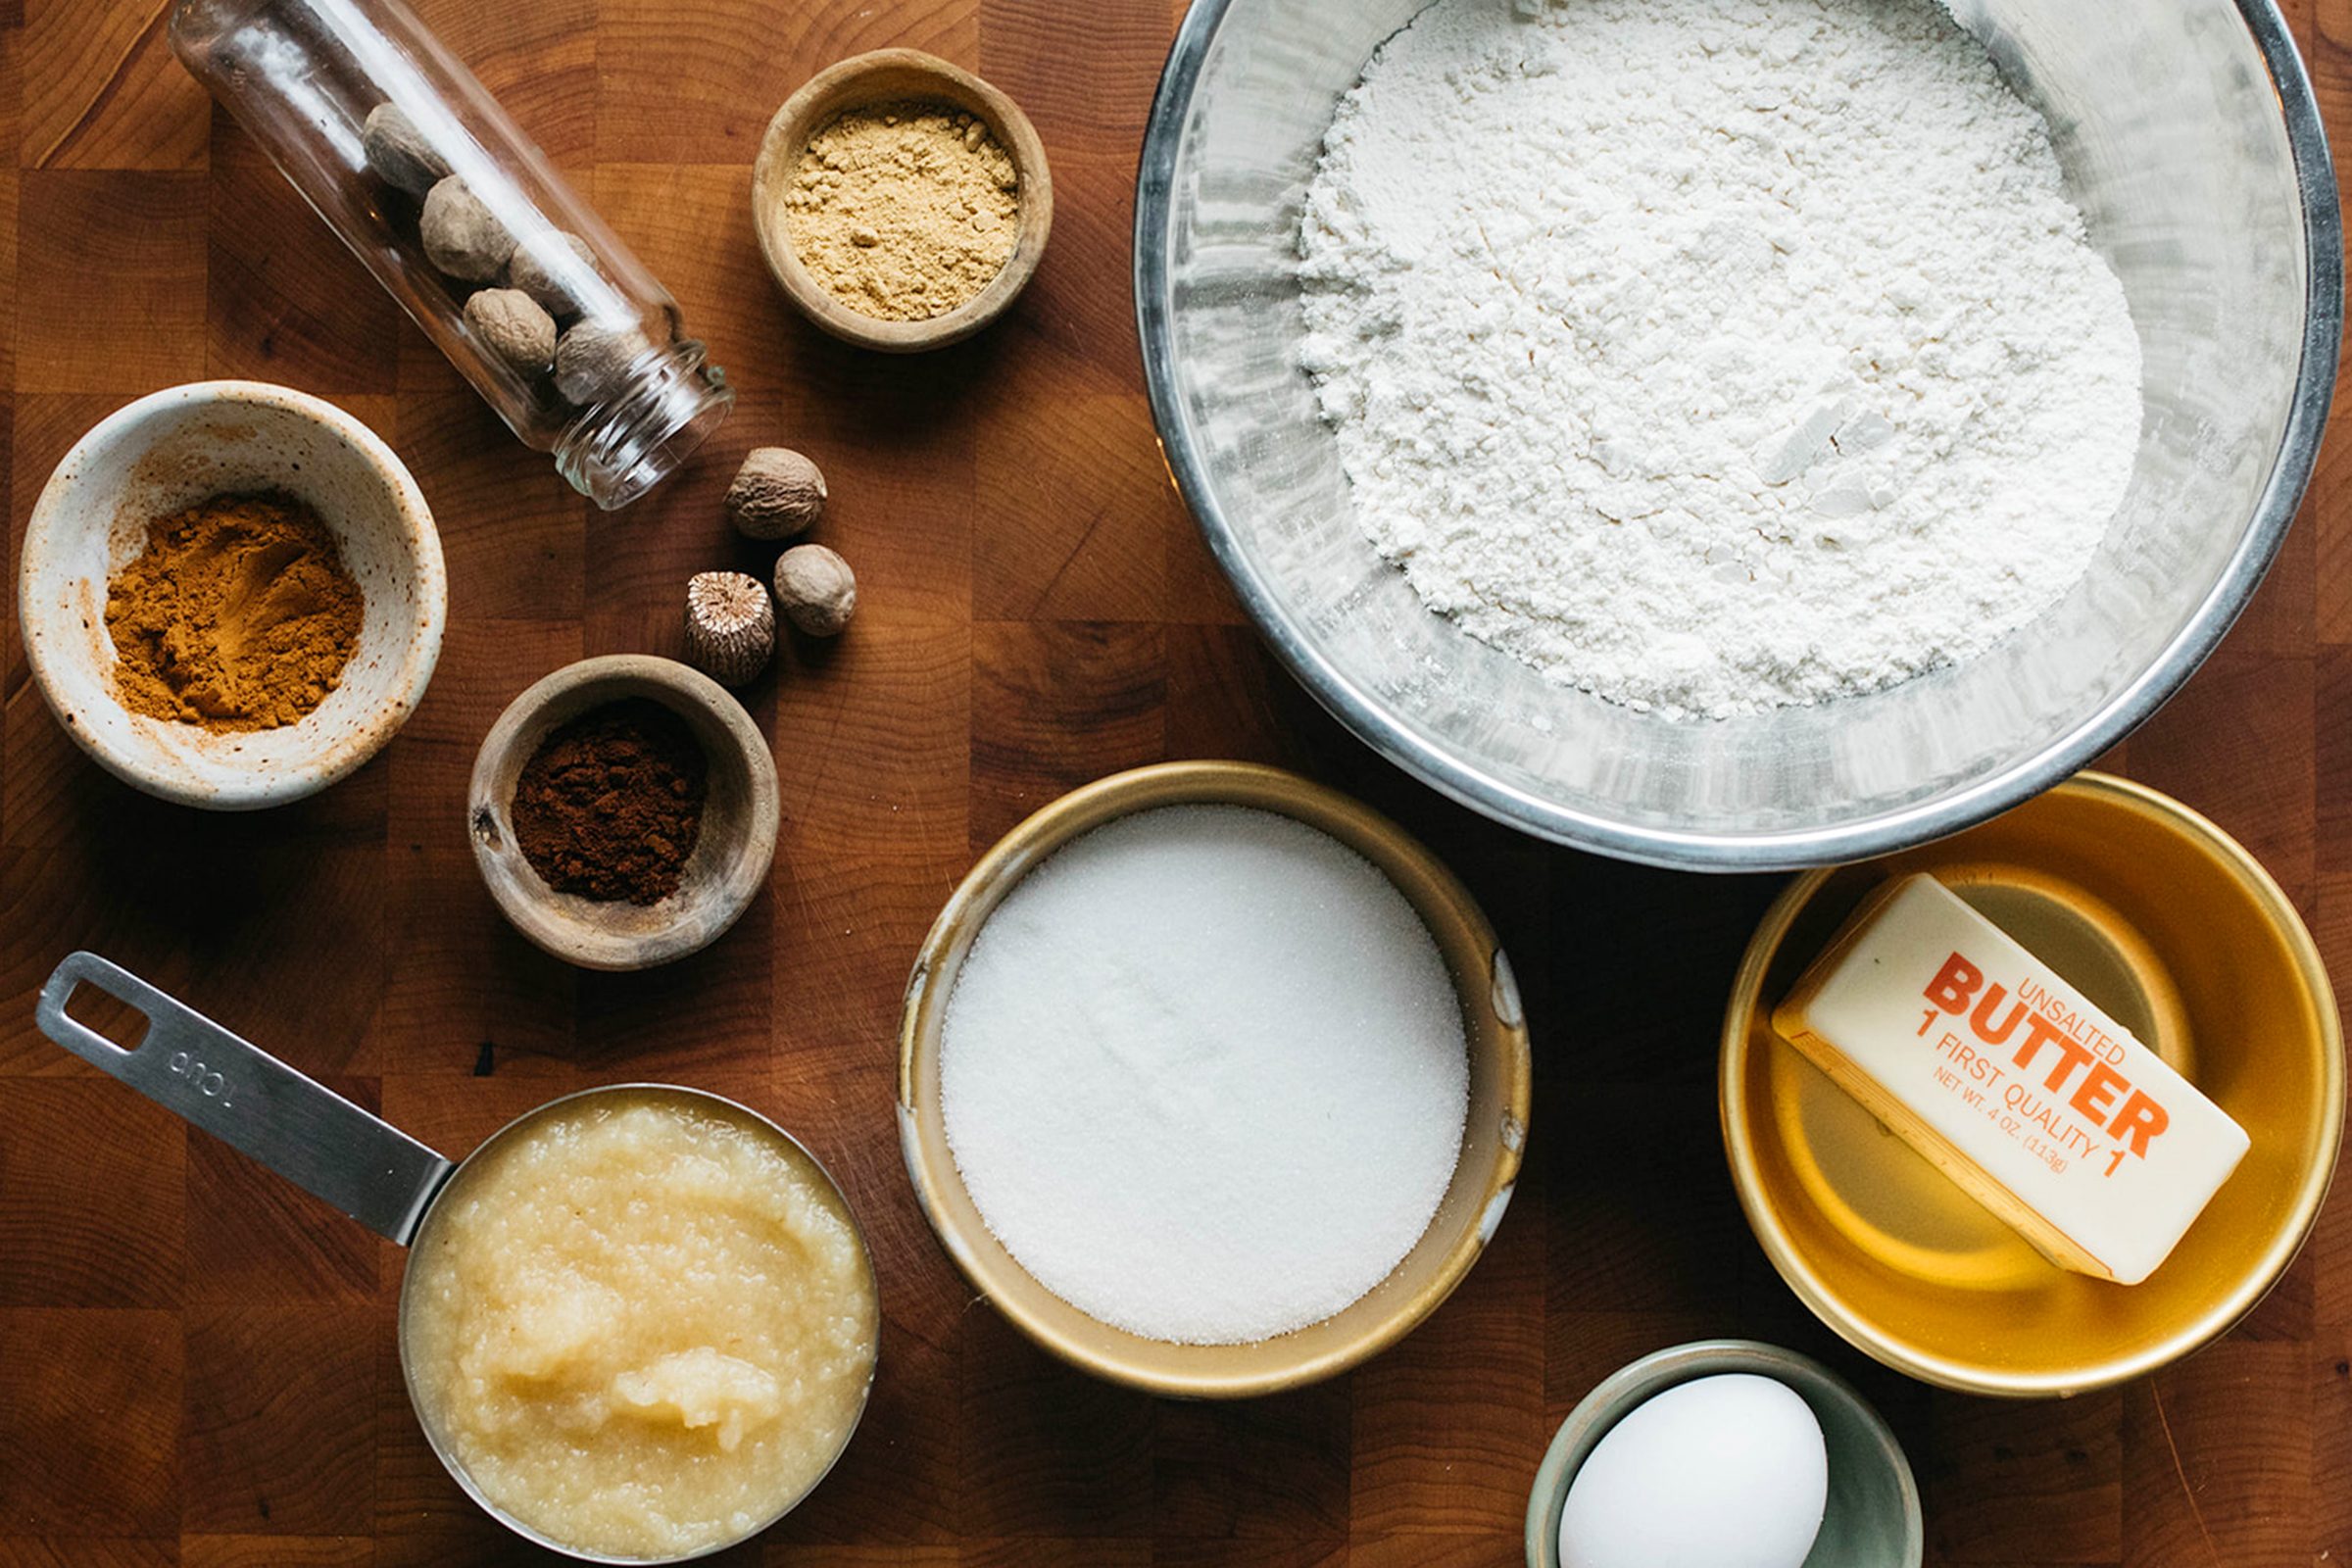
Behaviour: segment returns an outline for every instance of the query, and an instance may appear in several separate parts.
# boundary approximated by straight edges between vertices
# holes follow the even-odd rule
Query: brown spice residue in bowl
[[[699,837],[708,788],[708,758],[686,722],[667,707],[649,699],[631,698],[595,708],[553,730],[520,770],[510,810],[516,843],[524,858],[552,889],[597,901],[652,905],[675,892]]]
[[[109,581],[105,620],[118,657],[114,681],[120,701],[133,712],[229,733],[272,729],[299,722],[336,689],[357,646],[365,609],[362,591],[346,569],[333,535],[308,506],[286,495],[220,496],[150,523],[143,552]]]
[[[1012,253],[1016,233],[1018,175],[1011,158],[981,120],[949,104],[903,100],[849,109],[821,125],[802,152],[787,202],[792,242],[808,273],[846,306],[865,316],[892,320],[921,320],[944,315],[975,297],[998,275]]]

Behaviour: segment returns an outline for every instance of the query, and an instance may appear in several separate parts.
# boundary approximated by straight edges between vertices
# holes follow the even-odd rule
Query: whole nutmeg
[[[755,678],[767,663],[774,652],[776,625],[774,610],[766,587],[754,577],[730,570],[698,573],[689,580],[686,597],[686,649],[689,662],[724,685],[736,686]]]
[[[535,375],[549,366],[557,349],[558,334],[554,318],[520,290],[496,288],[479,290],[467,299],[463,312],[466,322],[500,359],[525,376]]]
[[[568,250],[588,271],[602,274],[595,253],[582,238],[567,231],[559,231],[536,242],[518,243],[508,262],[507,280],[509,287],[519,290],[557,318],[578,315],[585,307],[579,293],[550,269],[550,262],[562,263],[553,250],[559,246]]]
[[[755,539],[790,539],[806,531],[820,518],[828,493],[822,473],[808,458],[796,451],[779,447],[762,447],[750,452],[726,492],[725,507],[736,529]]]
[[[432,185],[424,200],[420,220],[421,243],[433,266],[453,278],[487,284],[501,274],[514,247],[514,239],[460,176],[452,174]]]
[[[447,161],[427,140],[405,113],[388,101],[371,108],[364,122],[361,141],[367,164],[379,176],[392,185],[420,198],[450,172]]]
[[[855,576],[844,558],[821,545],[800,545],[782,553],[775,570],[775,598],[783,612],[802,633],[817,637],[831,637],[841,632],[851,619],[858,602]]]
[[[562,332],[554,354],[556,388],[567,401],[585,408],[612,394],[627,380],[633,361],[650,347],[649,339],[635,323],[612,326],[585,318]]]

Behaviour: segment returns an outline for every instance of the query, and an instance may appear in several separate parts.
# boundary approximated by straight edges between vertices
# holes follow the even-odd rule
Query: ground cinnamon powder
[[[114,676],[119,697],[131,712],[226,731],[264,730],[296,723],[335,690],[358,643],[364,609],[363,593],[344,567],[334,536],[306,505],[282,495],[220,496],[151,523],[143,552],[109,582],[105,621],[119,658]]]
[[[518,777],[510,813],[522,857],[550,887],[591,899],[651,905],[674,892],[699,836],[707,790],[708,759],[687,724],[669,709],[649,699],[629,699],[591,710],[554,730],[533,753]]]

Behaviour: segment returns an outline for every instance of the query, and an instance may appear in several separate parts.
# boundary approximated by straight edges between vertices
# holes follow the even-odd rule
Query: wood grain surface
[[[408,1413],[390,1336],[399,1252],[51,1047],[32,1028],[32,995],[68,949],[98,948],[450,1152],[553,1094],[612,1079],[673,1079],[737,1095],[795,1128],[844,1179],[877,1250],[888,1316],[874,1405],[845,1462],[805,1508],[722,1561],[787,1568],[1468,1568],[1516,1563],[1524,1494],[1552,1426],[1599,1377],[1635,1355],[1701,1334],[1748,1334],[1815,1352],[1857,1381],[1896,1426],[1920,1475],[1935,1563],[2261,1567],[2352,1561],[2352,1201],[2338,1200],[2282,1285],[2225,1344],[2143,1383],[2065,1403],[2002,1404],[1938,1394],[1885,1373],[1831,1340],[1779,1282],[1740,1220],[1716,1137],[1716,1017],[1736,954],[1779,879],[1712,880],[1634,869],[1532,844],[1452,807],[1370,757],[1304,699],[1245,623],[1165,481],[1141,391],[1128,293],[1132,161],[1174,14],[1168,0],[422,0],[418,7],[674,291],[744,396],[736,416],[683,481],[620,515],[599,514],[516,444],[169,56],[162,0],[0,0],[0,450],[15,541],[51,466],[86,426],[135,394],[203,376],[256,375],[326,395],[390,438],[438,514],[452,579],[448,641],[427,701],[382,757],[319,799],[242,819],[176,810],[131,793],[83,760],[40,703],[0,597],[0,1563],[56,1565],[466,1564],[527,1557],[443,1477]],[[1057,792],[1129,764],[1203,755],[1298,765],[1396,813],[1455,864],[1488,905],[1530,986],[1539,1098],[1528,1178],[1488,1257],[1433,1322],[1350,1379],[1235,1408],[1159,1403],[1088,1382],[1033,1350],[962,1288],[914,1208],[892,1129],[893,1025],[910,955],[949,889],[996,835]],[[713,951],[642,976],[578,973],[531,950],[495,913],[465,843],[462,800],[476,744],[507,700],[547,669],[587,653],[675,650],[685,575],[738,560],[717,497],[744,449],[782,440],[819,459],[835,499],[820,535],[860,571],[861,618],[838,647],[797,650],[746,698],[780,759],[785,826],[770,891]],[[981,339],[914,364],[861,356],[791,318],[760,264],[748,218],[748,164],[773,106],[830,60],[880,44],[916,44],[977,69],[1021,101],[1046,138],[1059,188],[1053,248],[1018,310]],[[2109,763],[2181,797],[2250,844],[2352,974],[2352,450],[2340,430],[2268,585],[2212,663]],[[2352,0],[2288,0],[2328,114],[2352,131]]]

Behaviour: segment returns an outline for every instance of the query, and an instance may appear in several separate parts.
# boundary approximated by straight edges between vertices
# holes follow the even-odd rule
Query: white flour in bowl
[[[1928,0],[1571,0],[1520,18],[1506,0],[1440,0],[1377,52],[1333,118],[1302,220],[1305,349],[1363,526],[1431,607],[1557,680],[1635,707],[1718,717],[1869,692],[1977,654],[2059,602],[2083,573],[2130,481],[2141,419],[2140,351],[2118,278],[2089,245],[2038,115],[2004,85],[1984,51]]]

